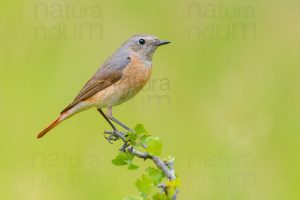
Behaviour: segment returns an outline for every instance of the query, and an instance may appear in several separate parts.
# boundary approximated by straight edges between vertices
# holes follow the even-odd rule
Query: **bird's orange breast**
[[[129,64],[125,67],[123,72],[123,76],[121,80],[105,89],[100,91],[84,102],[95,105],[97,107],[106,107],[110,105],[115,106],[113,105],[118,105],[128,100],[137,94],[145,85],[151,77],[152,68],[150,64],[148,65],[144,62],[140,61],[138,57],[133,55]]]
[[[136,90],[140,90],[146,84],[150,78],[151,74],[151,66],[147,66],[144,62],[142,62],[134,56],[132,56],[130,64],[124,69],[124,72],[123,77],[120,82],[122,84],[124,84]]]
[[[133,56],[132,55],[130,64],[124,70],[123,78],[121,80],[118,84],[120,88],[122,91],[122,95],[120,96],[118,104],[122,103],[136,95],[145,85],[147,83],[151,76],[152,68],[150,65],[148,66],[143,62],[140,61],[137,57]]]

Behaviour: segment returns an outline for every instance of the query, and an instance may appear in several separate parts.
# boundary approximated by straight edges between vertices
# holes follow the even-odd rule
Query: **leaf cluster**
[[[126,200],[170,200],[170,197],[173,195],[180,183],[178,178],[172,181],[168,180],[167,178],[161,169],[152,167],[147,167],[144,173],[135,181],[135,185],[139,192],[139,195],[135,196],[130,196],[123,199]],[[128,133],[126,137],[128,140],[130,146],[143,152],[147,153],[152,156],[157,156],[161,155],[163,145],[160,138],[151,135],[147,132],[142,124],[137,124],[134,129],[136,131]],[[130,170],[138,169],[140,167],[133,162],[135,156],[128,151],[119,153],[112,161],[113,164],[117,166],[126,166]]]

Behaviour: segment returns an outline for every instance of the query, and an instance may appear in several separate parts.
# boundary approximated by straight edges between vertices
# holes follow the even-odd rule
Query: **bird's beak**
[[[159,40],[158,46],[160,46],[165,45],[170,43],[170,41],[163,40]]]

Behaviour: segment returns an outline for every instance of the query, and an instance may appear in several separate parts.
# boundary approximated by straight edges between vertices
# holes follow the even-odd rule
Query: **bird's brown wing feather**
[[[128,64],[130,62],[126,56],[125,59],[119,60],[121,59],[108,59],[103,65],[94,75],[84,86],[76,97],[71,104],[66,107],[61,113],[63,113],[70,109],[74,106],[80,102],[85,100],[92,96],[98,92],[121,80],[121,79],[123,75],[123,70]],[[111,60],[115,60],[119,62],[111,62]]]

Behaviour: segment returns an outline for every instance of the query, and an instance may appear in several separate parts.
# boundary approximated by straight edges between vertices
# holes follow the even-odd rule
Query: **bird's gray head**
[[[141,35],[137,35],[133,36],[126,41],[123,45],[122,48],[124,48],[129,51],[130,55],[132,53],[142,57],[143,58],[149,60],[151,60],[154,53],[156,49],[160,46],[171,43],[169,41],[161,40],[159,40],[156,36],[152,35],[144,34],[139,34]]]

